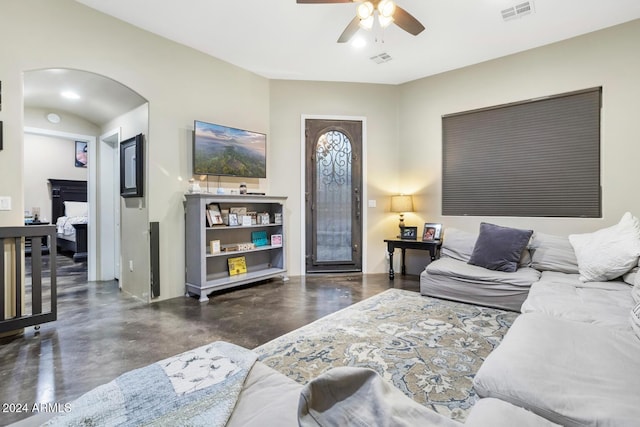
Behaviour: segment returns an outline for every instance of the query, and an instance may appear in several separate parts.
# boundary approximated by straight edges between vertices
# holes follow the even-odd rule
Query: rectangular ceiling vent
[[[377,64],[381,64],[389,61],[393,59],[392,58],[389,54],[385,53],[381,53],[381,54],[369,58]]]
[[[530,14],[534,11],[533,1],[528,1],[526,2],[518,3],[508,8],[502,10],[501,14],[504,21],[508,21],[517,18]]]

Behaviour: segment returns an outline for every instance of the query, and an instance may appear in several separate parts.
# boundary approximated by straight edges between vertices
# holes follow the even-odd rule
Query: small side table
[[[48,240],[44,240],[41,244],[41,254],[45,255],[49,254],[49,244]],[[25,238],[25,254],[30,256],[31,252],[31,238]],[[40,225],[49,225],[49,222],[43,222],[38,220],[38,221],[25,222],[25,226]]]
[[[406,249],[426,250],[429,251],[430,255],[432,261],[438,258],[440,249],[442,245],[442,240],[424,241],[397,239],[385,239],[384,242],[386,242],[389,255],[390,266],[389,273],[389,279],[393,280],[395,275],[393,267],[393,256],[395,248],[400,248],[402,255],[401,274],[406,275],[405,256]]]

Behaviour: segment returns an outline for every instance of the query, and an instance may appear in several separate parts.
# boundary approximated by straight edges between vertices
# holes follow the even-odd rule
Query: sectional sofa
[[[637,385],[640,374],[640,277],[637,258],[640,254],[640,223],[630,214],[626,214],[617,225],[596,232],[565,237],[532,232],[529,240],[516,259],[511,253],[511,262],[517,262],[514,272],[487,269],[470,263],[483,229],[477,235],[458,230],[447,230],[440,259],[430,264],[421,275],[421,294],[508,309],[522,312],[497,348],[486,359],[474,379],[474,387],[480,397],[498,399],[532,412],[549,421],[565,426],[640,426],[640,390]]]

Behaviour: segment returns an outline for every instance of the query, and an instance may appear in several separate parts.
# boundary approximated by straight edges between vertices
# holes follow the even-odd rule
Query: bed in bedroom
[[[51,199],[52,207],[51,211],[52,219],[52,224],[56,225],[57,231],[57,243],[58,251],[64,254],[70,254],[75,262],[85,261],[87,258],[87,228],[88,218],[87,185],[87,181],[53,179],[49,179],[51,186]]]

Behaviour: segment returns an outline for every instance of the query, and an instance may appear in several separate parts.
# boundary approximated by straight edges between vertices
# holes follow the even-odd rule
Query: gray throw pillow
[[[497,271],[510,272],[516,272],[523,251],[527,246],[533,232],[532,230],[524,230],[500,226],[482,222],[480,226],[480,232],[470,259],[468,263],[474,265]]]

